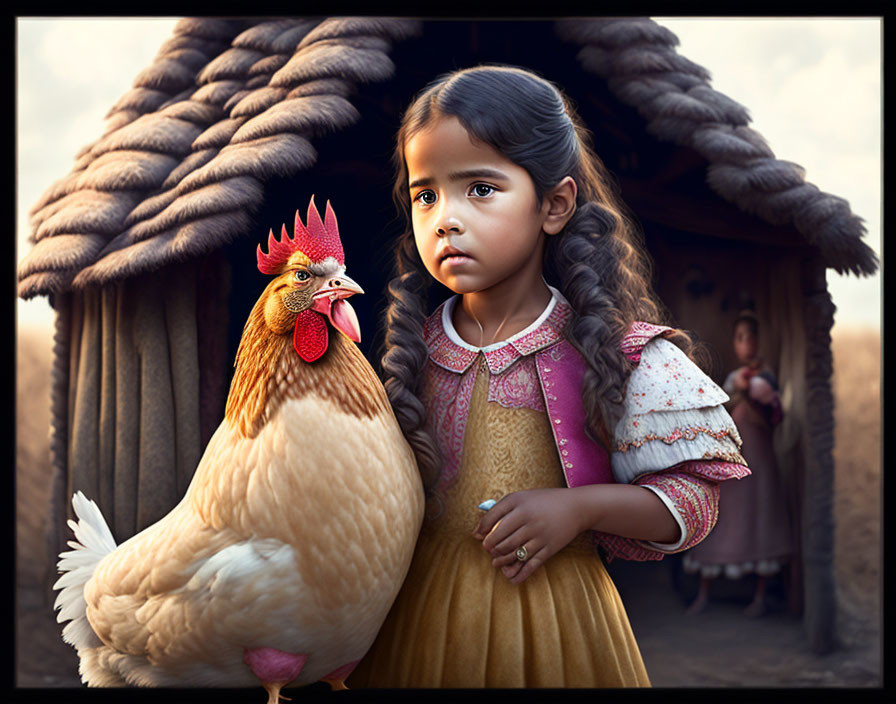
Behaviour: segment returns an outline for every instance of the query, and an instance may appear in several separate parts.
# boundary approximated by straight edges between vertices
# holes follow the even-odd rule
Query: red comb
[[[302,223],[298,209],[295,217],[294,236],[290,239],[284,224],[282,227],[280,240],[275,239],[273,231],[269,232],[268,253],[264,254],[259,244],[257,251],[258,268],[263,273],[271,275],[279,274],[283,266],[292,254],[298,251],[303,253],[313,262],[320,262],[329,257],[334,257],[340,265],[344,264],[344,252],[339,235],[337,219],[329,201],[326,204],[325,219],[322,221],[314,203],[314,195],[309,204],[307,216],[307,226]]]

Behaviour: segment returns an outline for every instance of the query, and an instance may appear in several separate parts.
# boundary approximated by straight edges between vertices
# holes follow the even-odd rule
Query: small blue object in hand
[[[478,505],[478,508],[484,511],[490,510],[497,502],[493,498],[488,500],[484,501]]]

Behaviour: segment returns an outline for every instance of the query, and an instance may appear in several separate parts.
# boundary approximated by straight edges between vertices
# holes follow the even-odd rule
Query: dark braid
[[[583,401],[587,416],[587,427],[594,438],[605,445],[609,442],[609,431],[615,424],[623,398],[622,390],[612,382],[627,375],[629,371],[625,358],[618,353],[619,343],[627,325],[610,293],[606,261],[613,241],[606,235],[614,229],[615,217],[595,203],[587,203],[578,209],[568,224],[562,237],[550,238],[547,256],[555,260],[554,266],[560,274],[560,287],[575,312],[566,335],[588,363],[583,386]],[[600,375],[595,369],[604,370]]]
[[[649,260],[627,239],[632,230],[619,226],[624,217],[593,201],[582,204],[568,223],[562,236],[549,238],[546,256],[549,267],[558,273],[560,288],[573,310],[573,318],[567,330],[567,337],[588,363],[582,390],[589,435],[610,450],[612,431],[622,414],[625,386],[633,366],[620,351],[621,339],[635,320],[644,320],[658,323],[667,320],[667,315],[649,290]],[[677,330],[666,336],[690,354],[692,345],[690,337]]]
[[[387,293],[385,352],[381,361],[386,391],[402,430],[415,453],[425,489],[429,495],[438,477],[440,462],[438,449],[424,426],[426,414],[424,406],[419,397],[419,384],[428,355],[427,347],[423,338],[423,327],[427,314],[426,306],[427,302],[426,291],[429,286],[429,276],[419,258],[412,233],[404,233],[397,248],[396,274],[388,284]]]

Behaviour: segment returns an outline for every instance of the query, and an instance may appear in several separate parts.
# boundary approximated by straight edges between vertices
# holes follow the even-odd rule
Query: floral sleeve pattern
[[[597,544],[607,555],[609,559],[618,558],[632,560],[660,560],[664,555],[685,551],[704,539],[715,525],[718,516],[719,480],[749,476],[746,466],[720,462],[691,461],[681,464],[663,471],[644,475],[633,483],[653,489],[666,496],[674,508],[673,513],[684,530],[680,540],[676,544],[668,546],[604,533],[595,532],[594,537]]]
[[[741,440],[736,427],[722,404],[729,399],[727,394],[689,360],[679,348],[660,337],[666,328],[641,324],[623,342],[623,353],[638,365],[631,375],[626,391],[625,412],[615,429],[611,462],[616,481],[640,485],[656,493],[670,511],[681,529],[680,539],[673,544],[663,544],[595,532],[594,540],[610,560],[615,557],[633,560],[659,560],[663,555],[688,550],[705,538],[713,528],[718,517],[719,482],[748,476],[750,472],[739,451]]]
[[[665,469],[685,461],[696,460],[716,460],[741,465],[745,463],[739,451],[741,440],[737,429],[723,405],[728,399],[728,395],[697,367],[677,346],[661,338],[654,338],[642,348],[637,368],[631,374],[626,391],[624,415],[616,426],[614,435],[615,445],[611,458],[614,475],[619,482],[631,483],[640,475]]]

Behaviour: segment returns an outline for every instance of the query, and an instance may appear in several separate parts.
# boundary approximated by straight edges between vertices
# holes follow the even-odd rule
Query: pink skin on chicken
[[[298,677],[305,665],[309,656],[305,654],[295,654],[268,647],[244,649],[243,661],[251,668],[269,694],[269,704],[276,704],[280,697],[279,693],[280,689]]]

